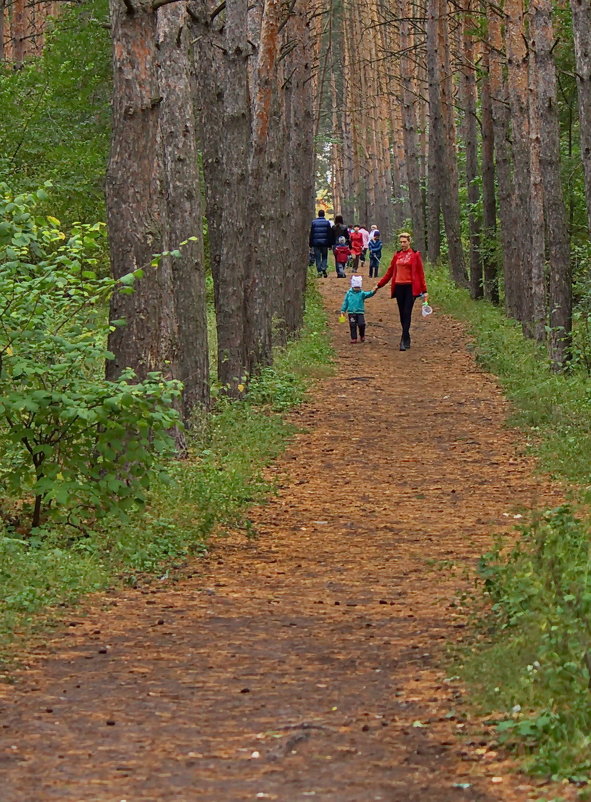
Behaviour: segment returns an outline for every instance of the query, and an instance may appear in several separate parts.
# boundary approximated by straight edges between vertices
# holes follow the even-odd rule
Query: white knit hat
[[[362,276],[358,275],[353,275],[351,278],[351,287],[354,288],[361,288],[362,286]]]

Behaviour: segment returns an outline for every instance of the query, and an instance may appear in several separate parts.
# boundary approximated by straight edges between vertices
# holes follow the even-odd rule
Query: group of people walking
[[[382,247],[379,231],[375,225],[368,231],[357,225],[351,231],[344,225],[342,216],[338,215],[332,225],[325,217],[324,211],[320,210],[316,219],[312,222],[309,243],[319,277],[328,275],[328,250],[332,248],[335,258],[336,277],[346,277],[345,266],[352,262],[353,272],[350,289],[346,292],[340,314],[348,316],[352,344],[365,341],[365,301],[370,298],[382,287],[390,282],[390,296],[397,301],[402,332],[399,349],[406,352],[411,346],[410,330],[414,303],[419,296],[427,300],[427,288],[421,254],[412,248],[410,233],[402,232],[399,236],[400,248],[395,253],[386,272],[370,291],[362,291],[363,277],[358,274],[360,263],[365,263],[365,253],[370,252],[370,277],[378,278]]]
[[[345,278],[347,266],[357,273],[361,265],[365,265],[366,257],[369,251],[369,277],[378,277],[380,260],[382,255],[382,243],[377,225],[372,225],[369,232],[365,226],[357,225],[348,228],[344,223],[341,215],[336,215],[333,224],[326,218],[324,210],[319,210],[318,217],[312,221],[309,238],[310,256],[310,264],[315,264],[318,277],[328,277],[328,251],[332,250],[335,260],[335,270],[338,278]]]

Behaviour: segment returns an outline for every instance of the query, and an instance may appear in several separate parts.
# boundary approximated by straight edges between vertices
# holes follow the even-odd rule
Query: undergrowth
[[[570,502],[552,510],[534,511],[515,537],[500,541],[480,560],[478,586],[473,602],[476,618],[475,635],[470,648],[461,656],[461,673],[471,691],[471,700],[487,719],[497,722],[498,739],[516,752],[530,772],[587,784],[591,771],[591,572],[589,501],[591,478],[591,390],[585,371],[576,366],[561,375],[552,372],[544,348],[522,337],[520,326],[488,303],[471,301],[466,291],[455,288],[441,269],[430,269],[428,279],[431,301],[436,308],[470,324],[474,356],[486,369],[497,376],[512,406],[511,424],[524,430],[543,471],[570,482]]]
[[[304,400],[311,378],[331,371],[331,353],[321,298],[313,283],[309,284],[305,321],[301,336],[276,353],[275,363],[252,382],[250,392],[239,402],[219,397],[212,412],[195,421],[189,436],[189,459],[166,463],[152,485],[146,507],[131,512],[124,521],[107,516],[92,530],[82,531],[66,526],[23,538],[9,528],[0,531],[0,632],[6,640],[14,631],[24,632],[38,621],[40,613],[76,602],[83,594],[154,575],[165,576],[192,555],[205,554],[209,537],[230,527],[252,534],[247,507],[263,500],[274,490],[272,484],[263,477],[263,470],[283,449],[294,430],[283,414]]]

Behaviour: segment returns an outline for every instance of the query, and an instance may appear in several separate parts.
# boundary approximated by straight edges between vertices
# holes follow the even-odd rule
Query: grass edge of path
[[[66,611],[88,593],[153,581],[150,577],[166,579],[190,559],[207,553],[208,538],[226,528],[242,529],[248,537],[252,532],[247,510],[254,503],[262,503],[273,491],[273,484],[263,478],[263,471],[285,448],[295,428],[286,420],[290,410],[303,403],[314,380],[332,371],[333,353],[328,334],[327,316],[314,278],[309,279],[304,324],[300,335],[275,353],[274,364],[252,380],[249,392],[242,401],[231,401],[220,397],[213,410],[197,422],[189,437],[189,459],[167,464],[162,478],[154,480],[146,509],[137,511],[125,522],[107,518],[83,535],[64,529],[49,530],[43,538],[23,538],[6,528],[0,534],[0,656],[9,659],[11,643],[62,618]]]
[[[591,441],[591,395],[586,374],[576,368],[561,374],[553,373],[544,347],[525,338],[518,323],[507,318],[502,310],[487,302],[471,300],[468,291],[454,286],[445,267],[427,268],[430,300],[436,311],[442,311],[467,324],[471,338],[468,346],[479,364],[497,378],[512,408],[508,424],[522,431],[541,471],[563,482],[568,502],[553,510],[532,510],[529,518],[525,518],[514,539],[499,540],[480,561],[478,585],[470,602],[474,624],[467,645],[455,656],[455,666],[468,690],[468,706],[488,724],[495,723],[498,740],[515,753],[527,772],[557,780],[566,779],[581,786],[578,799],[589,799],[591,710],[588,702],[591,683],[591,525],[588,515]]]

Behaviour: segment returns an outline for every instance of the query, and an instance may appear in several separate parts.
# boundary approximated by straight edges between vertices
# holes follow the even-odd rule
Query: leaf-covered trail
[[[336,802],[428,802],[524,800],[546,795],[522,777],[508,775],[502,757],[484,745],[470,725],[453,718],[456,689],[437,665],[443,645],[460,637],[465,622],[452,604],[466,568],[490,545],[490,533],[509,529],[519,508],[550,501],[555,490],[537,476],[512,432],[503,426],[507,408],[495,383],[473,364],[461,326],[438,314],[423,322],[415,309],[412,350],[401,354],[394,305],[383,291],[367,303],[369,325],[366,343],[350,346],[344,326],[333,323],[339,372],[321,383],[310,400],[294,417],[304,428],[274,469],[280,476],[281,493],[253,513],[258,539],[248,542],[240,535],[217,542],[209,558],[176,584],[107,595],[98,607],[77,614],[46,643],[36,646],[13,685],[1,688],[2,802],[165,802],[268,800]],[[346,284],[332,276],[321,283],[329,310],[339,307]],[[473,733],[463,741],[456,736],[463,729]]]

